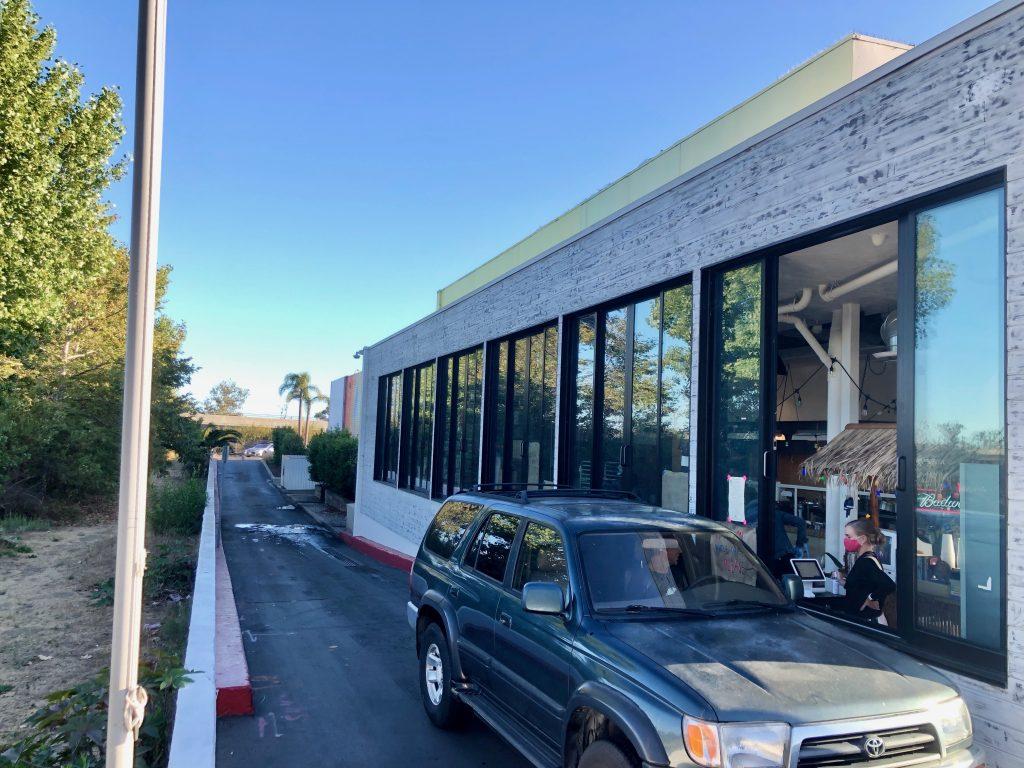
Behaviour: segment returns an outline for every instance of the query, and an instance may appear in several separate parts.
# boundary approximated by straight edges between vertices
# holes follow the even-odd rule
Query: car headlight
[[[783,723],[747,723],[719,724],[685,716],[683,724],[684,743],[690,758],[705,768],[778,768],[784,765],[786,749],[790,739],[790,725]]]
[[[944,747],[949,749],[972,737],[972,725],[970,715],[966,705],[962,698],[957,697],[936,707],[935,718]]]

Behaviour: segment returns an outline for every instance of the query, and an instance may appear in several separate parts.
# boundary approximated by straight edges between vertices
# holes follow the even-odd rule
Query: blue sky
[[[353,352],[432,311],[437,290],[853,30],[917,44],[988,5],[977,1],[743,2],[384,3],[172,0],[169,19],[164,168],[159,258],[175,268],[167,311],[188,325],[187,351],[202,368],[192,383],[199,398],[218,380],[231,377],[251,390],[247,412],[279,413],[278,383],[287,371],[308,370],[325,390],[332,378],[359,368]],[[58,30],[58,56],[80,64],[89,89],[118,84],[126,102],[126,122],[131,126],[134,86],[136,3],[125,0],[36,0],[36,10]],[[122,216],[115,235],[127,241],[131,178],[110,193]]]

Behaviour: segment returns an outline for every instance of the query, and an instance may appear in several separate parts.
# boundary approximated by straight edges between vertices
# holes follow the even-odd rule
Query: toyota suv
[[[972,743],[972,726],[966,706],[951,683],[935,670],[883,645],[810,616],[793,604],[802,589],[797,576],[785,577],[781,589],[763,563],[727,527],[701,517],[645,506],[621,493],[554,490],[482,491],[453,495],[443,504],[425,535],[410,576],[409,622],[415,631],[421,693],[427,716],[440,728],[454,727],[471,710],[537,765],[574,767],[700,766],[704,768],[821,768],[837,766],[952,768],[980,768],[984,756]]]

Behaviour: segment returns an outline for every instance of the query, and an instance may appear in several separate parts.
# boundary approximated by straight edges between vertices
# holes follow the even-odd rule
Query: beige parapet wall
[[[262,417],[229,414],[201,413],[197,415],[203,424],[213,425],[224,428],[233,427],[265,427],[269,428],[280,427],[297,427],[297,418],[284,418]],[[311,419],[309,423],[310,433],[324,432],[328,427],[327,422],[319,419]]]

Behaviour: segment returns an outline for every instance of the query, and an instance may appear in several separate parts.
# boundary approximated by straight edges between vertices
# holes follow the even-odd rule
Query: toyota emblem
[[[872,734],[866,738],[863,747],[863,751],[869,759],[875,759],[880,757],[884,754],[886,749],[884,740],[877,735]]]

